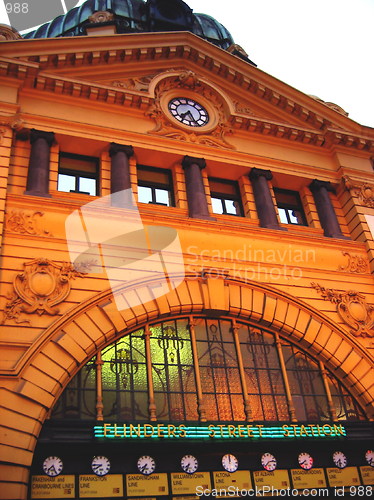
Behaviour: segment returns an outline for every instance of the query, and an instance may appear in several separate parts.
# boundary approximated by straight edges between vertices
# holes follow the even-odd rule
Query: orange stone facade
[[[234,55],[220,49],[188,32],[93,36],[32,40],[7,40],[0,42],[0,238],[1,244],[0,349],[0,499],[28,499],[30,470],[39,434],[68,383],[92,357],[119,337],[160,319],[204,315],[246,321],[280,334],[321,362],[339,380],[359,404],[368,422],[374,420],[374,178],[373,174],[374,130],[355,123],[342,110],[295,90]],[[70,260],[65,223],[69,215],[91,201],[111,194],[111,143],[133,147],[133,154],[128,159],[132,192],[138,196],[137,164],[170,170],[175,206],[138,203],[141,220],[147,226],[172,228],[179,235],[185,276],[170,274],[170,282],[179,283],[154,299],[151,292],[160,277],[156,274],[140,282],[128,280],[117,293],[148,293],[149,300],[118,310],[106,272],[89,268],[74,269]],[[60,153],[99,158],[98,196],[57,190]],[[33,130],[51,133],[47,194],[37,195],[28,185]],[[207,204],[208,217],[190,217],[183,163],[185,156],[206,160],[201,172]],[[209,178],[238,182],[243,213],[240,217],[213,212]],[[208,125],[195,129],[172,118],[167,103],[181,95],[198,102],[209,112]],[[254,169],[272,172],[260,189],[268,189],[275,206],[276,227],[263,227],[250,173]],[[280,223],[275,193],[278,188],[298,192],[306,218],[305,225]],[[326,237],[317,200],[311,185],[315,179],[329,184],[326,191],[341,232],[340,237]],[[122,217],[122,212],[113,208],[111,218]]]

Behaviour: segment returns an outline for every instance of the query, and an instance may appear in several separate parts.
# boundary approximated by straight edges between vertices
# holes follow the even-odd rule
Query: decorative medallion
[[[5,307],[4,312],[3,323],[7,320],[13,320],[17,323],[28,322],[30,321],[20,318],[21,313],[31,314],[36,313],[40,315],[46,314],[55,315],[59,313],[59,309],[55,306],[66,299],[70,292],[71,286],[70,281],[78,277],[83,277],[88,271],[92,263],[86,264],[84,270],[82,266],[79,271],[71,264],[65,263],[57,264],[47,259],[35,259],[24,264],[24,272],[17,274],[13,281],[14,293]]]
[[[22,37],[18,32],[18,31],[13,28],[9,26],[4,24],[0,24],[0,41],[4,41],[21,39]]]
[[[374,208],[374,187],[367,183],[357,184],[353,183],[353,182],[348,176],[344,176],[343,178],[346,188],[350,191],[352,191],[355,196],[357,196],[361,204],[369,208]]]
[[[364,274],[368,272],[368,260],[363,257],[359,255],[352,255],[348,252],[342,252],[343,256],[347,257],[349,262],[344,266],[339,266],[338,270],[343,271],[360,274]]]
[[[110,12],[106,11],[97,11],[88,18],[89,22],[92,24],[97,24],[102,23],[109,22],[114,20],[114,14]]]
[[[232,129],[228,122],[222,101],[214,91],[210,88],[192,71],[185,71],[172,75],[166,71],[166,77],[156,86],[154,104],[144,113],[156,122],[155,128],[148,133],[182,141],[222,148],[234,149],[234,146],[226,141],[226,135],[232,133]],[[181,105],[175,101],[185,99],[184,105],[189,107],[182,110]],[[177,106],[172,107],[173,103]]]
[[[337,312],[345,323],[351,328],[350,333],[357,337],[374,337],[374,306],[367,304],[367,303],[364,295],[356,291],[339,292],[339,291],[323,287],[316,283],[311,283],[311,286],[317,290],[317,292],[321,294],[323,298],[337,305]]]
[[[22,210],[14,210],[7,214],[6,221],[6,230],[10,232],[15,233],[33,235],[47,235],[51,236],[51,233],[47,230],[43,229],[40,225],[40,218],[43,217],[44,213],[40,211],[29,212]]]

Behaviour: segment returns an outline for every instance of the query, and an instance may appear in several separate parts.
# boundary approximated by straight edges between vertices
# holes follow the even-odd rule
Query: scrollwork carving
[[[14,210],[7,214],[6,219],[6,230],[13,233],[25,234],[34,235],[47,235],[51,236],[51,234],[48,230],[44,229],[40,226],[40,218],[44,216],[44,212],[39,211],[29,212],[21,210]]]
[[[346,188],[350,191],[356,196],[357,196],[361,204],[369,208],[374,208],[374,187],[367,183],[357,184],[352,181],[348,176],[344,176],[343,178]]]
[[[3,311],[3,315],[2,324],[7,320],[13,320],[17,323],[31,322],[20,315],[23,313],[30,314],[36,313],[41,316],[45,313],[52,316],[58,314],[60,310],[56,306],[62,302],[68,297],[71,287],[71,280],[78,277],[82,277],[87,273],[91,263],[86,263],[84,268],[76,269],[72,264],[66,263],[59,264],[46,259],[40,258],[24,263],[24,271],[16,275],[13,281],[13,286],[14,292],[10,297]]]
[[[0,41],[5,41],[21,39],[22,37],[17,30],[16,30],[10,26],[4,24],[0,24]]]
[[[323,287],[316,283],[311,283],[311,286],[317,290],[325,300],[328,300],[337,306],[337,311],[342,319],[350,328],[350,333],[357,337],[374,337],[374,306],[367,304],[364,294],[352,290],[344,292],[340,292],[336,290]]]
[[[124,80],[115,80],[111,82],[112,86],[129,90],[133,90],[143,92],[147,92],[149,88],[149,85],[154,76],[155,75],[149,75],[143,77],[135,78],[135,77]]]
[[[98,11],[94,13],[88,18],[91,24],[97,24],[102,23],[109,22],[114,20],[114,14],[110,12],[106,11]]]
[[[234,149],[234,146],[227,142],[226,135],[233,133],[232,127],[228,124],[223,105],[221,101],[216,94],[202,82],[194,72],[190,71],[184,71],[178,75],[167,78],[160,82],[155,91],[155,98],[154,102],[144,114],[155,121],[155,128],[148,133],[188,142],[230,149]],[[217,124],[215,128],[209,131],[209,134],[205,134],[203,129],[189,132],[186,130],[176,130],[175,124],[170,121],[162,109],[161,102],[163,95],[173,89],[177,88],[193,90],[201,95],[212,104],[217,113]]]
[[[363,257],[359,255],[352,255],[348,252],[342,252],[343,256],[348,258],[347,264],[343,266],[339,266],[339,270],[354,273],[360,274],[364,274],[368,272],[368,261]]]

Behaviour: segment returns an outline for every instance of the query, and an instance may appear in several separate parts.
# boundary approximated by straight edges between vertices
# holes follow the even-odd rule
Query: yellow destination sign
[[[32,476],[31,487],[31,499],[48,499],[75,498],[75,488],[74,475],[62,475],[54,477],[50,477],[43,475],[39,475],[35,476]]]
[[[204,490],[211,488],[211,484],[210,475],[208,472],[200,472],[192,474],[176,473],[172,473],[171,476],[172,494],[196,494],[196,487],[203,487]]]
[[[327,468],[327,474],[330,487],[349,486],[356,486],[361,484],[357,467],[347,467],[343,469],[335,468]]]
[[[169,495],[167,473],[161,473],[159,474],[153,474],[146,476],[139,474],[127,474],[126,478],[127,496],[150,496],[157,495],[155,496],[165,495]]]
[[[122,474],[110,474],[105,476],[87,475],[79,475],[79,497],[83,498],[122,497],[123,497],[123,479]]]
[[[288,470],[282,470],[268,471],[262,470],[264,471],[254,471],[253,474],[255,486],[259,488],[266,486],[272,487],[275,489],[282,489],[290,487],[290,483],[288,474]]]
[[[324,470],[320,468],[317,468],[308,470],[298,469],[291,469],[291,475],[293,486],[296,489],[313,488],[326,487],[326,480]]]
[[[364,485],[374,485],[374,467],[368,466],[361,466],[360,469],[362,480]]]
[[[214,486],[216,490],[222,489],[226,489],[231,487],[229,491],[234,491],[233,487],[242,490],[242,489],[247,490],[252,489],[252,482],[249,471],[243,471],[238,471],[231,473],[224,471],[217,471],[213,472],[214,482]]]

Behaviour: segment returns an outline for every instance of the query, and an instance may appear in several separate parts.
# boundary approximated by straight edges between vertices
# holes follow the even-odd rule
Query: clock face
[[[194,456],[190,455],[186,455],[182,457],[181,462],[181,466],[183,470],[187,473],[192,474],[198,469],[198,461]]]
[[[45,459],[43,463],[43,471],[49,476],[53,477],[58,475],[62,472],[63,468],[63,463],[61,459],[59,457],[55,456],[50,456]]]
[[[156,464],[153,458],[145,455],[139,458],[137,464],[138,469],[142,474],[147,475],[153,473],[156,467]]]
[[[95,456],[92,461],[91,466],[94,473],[99,476],[103,476],[107,474],[110,470],[110,462],[108,458],[104,456]]]
[[[304,453],[300,453],[298,457],[298,462],[300,466],[301,467],[306,470],[308,470],[312,468],[313,464],[313,459],[309,453],[302,452]]]
[[[374,467],[374,451],[372,450],[368,450],[365,455],[365,458],[368,464],[372,467]]]
[[[181,123],[188,126],[195,127],[201,127],[207,124],[209,120],[209,115],[205,108],[197,102],[192,99],[180,97],[171,100],[168,106],[169,110],[173,117]]]
[[[334,464],[339,468],[345,468],[347,464],[347,459],[343,452],[337,451],[335,453],[334,451],[333,458]]]
[[[235,472],[238,468],[238,459],[233,455],[231,454],[227,454],[222,457],[222,464],[225,470],[229,472]]]
[[[277,465],[277,461],[275,457],[271,454],[270,453],[266,453],[262,455],[261,459],[261,463],[265,470],[270,471],[272,471],[276,469]]]

